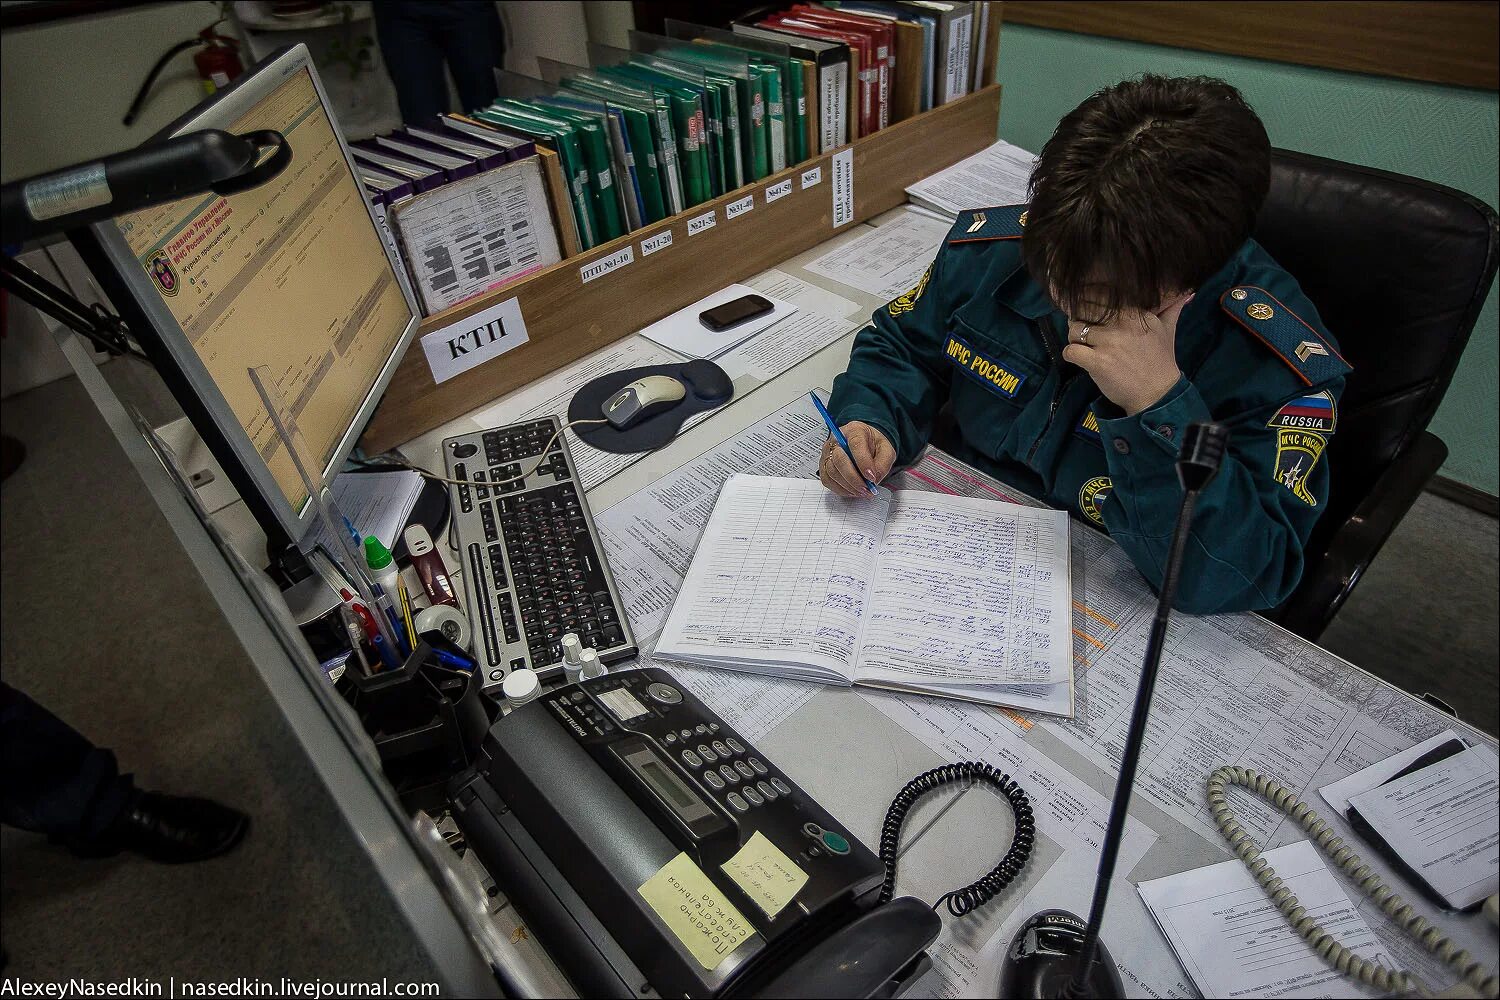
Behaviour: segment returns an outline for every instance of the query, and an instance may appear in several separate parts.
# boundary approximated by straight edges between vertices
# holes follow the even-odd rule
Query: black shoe
[[[207,799],[177,796],[153,792],[136,792],[121,817],[111,830],[108,839],[122,849],[132,851],[154,861],[165,863],[187,863],[205,860],[226,853],[238,844],[248,829],[249,817],[243,813]]]

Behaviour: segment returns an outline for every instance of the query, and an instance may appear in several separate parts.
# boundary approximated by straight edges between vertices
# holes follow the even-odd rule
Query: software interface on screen
[[[270,183],[229,197],[194,197],[123,217],[116,221],[128,245],[269,468],[293,511],[300,513],[309,496],[249,376],[249,367],[269,366],[308,452],[301,456],[315,476],[323,472],[411,320],[408,306],[308,70],[298,70],[249,112],[224,128],[235,133],[264,128],[282,131],[294,152],[289,166]]]

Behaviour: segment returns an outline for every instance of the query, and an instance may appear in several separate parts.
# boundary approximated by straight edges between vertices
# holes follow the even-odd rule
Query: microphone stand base
[[[1124,998],[1125,992],[1119,972],[1102,940],[1097,941],[1096,956],[1088,977],[1083,982],[1073,982],[1078,954],[1085,938],[1086,922],[1065,910],[1052,909],[1039,912],[1027,920],[1017,932],[1007,950],[1001,969],[998,996],[1040,1000],[1069,997]]]

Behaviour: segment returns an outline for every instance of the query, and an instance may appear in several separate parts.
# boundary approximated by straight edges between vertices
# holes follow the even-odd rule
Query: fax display
[[[594,696],[621,722],[626,722],[647,714],[649,710],[625,687],[620,687],[598,693]]]

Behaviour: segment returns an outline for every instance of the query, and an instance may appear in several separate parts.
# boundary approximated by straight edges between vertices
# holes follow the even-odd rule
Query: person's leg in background
[[[434,117],[451,110],[444,67],[444,50],[441,40],[441,20],[431,8],[441,8],[449,5],[411,0],[382,0],[372,5],[379,45],[389,74],[396,90],[402,121],[414,125],[429,125]],[[494,4],[486,2],[472,5],[494,9]]]
[[[136,790],[131,775],[120,775],[113,752],[96,746],[22,692],[0,682],[0,823],[47,836],[83,856],[104,856],[128,849],[153,860],[170,863],[200,861],[229,851],[242,839],[249,823],[245,814],[210,801]]]
[[[500,96],[494,70],[504,67],[504,31],[496,5],[492,2],[470,3],[434,3],[428,7],[442,9],[434,12],[434,17],[442,16],[441,42],[460,101],[461,111],[467,113],[491,105]]]

